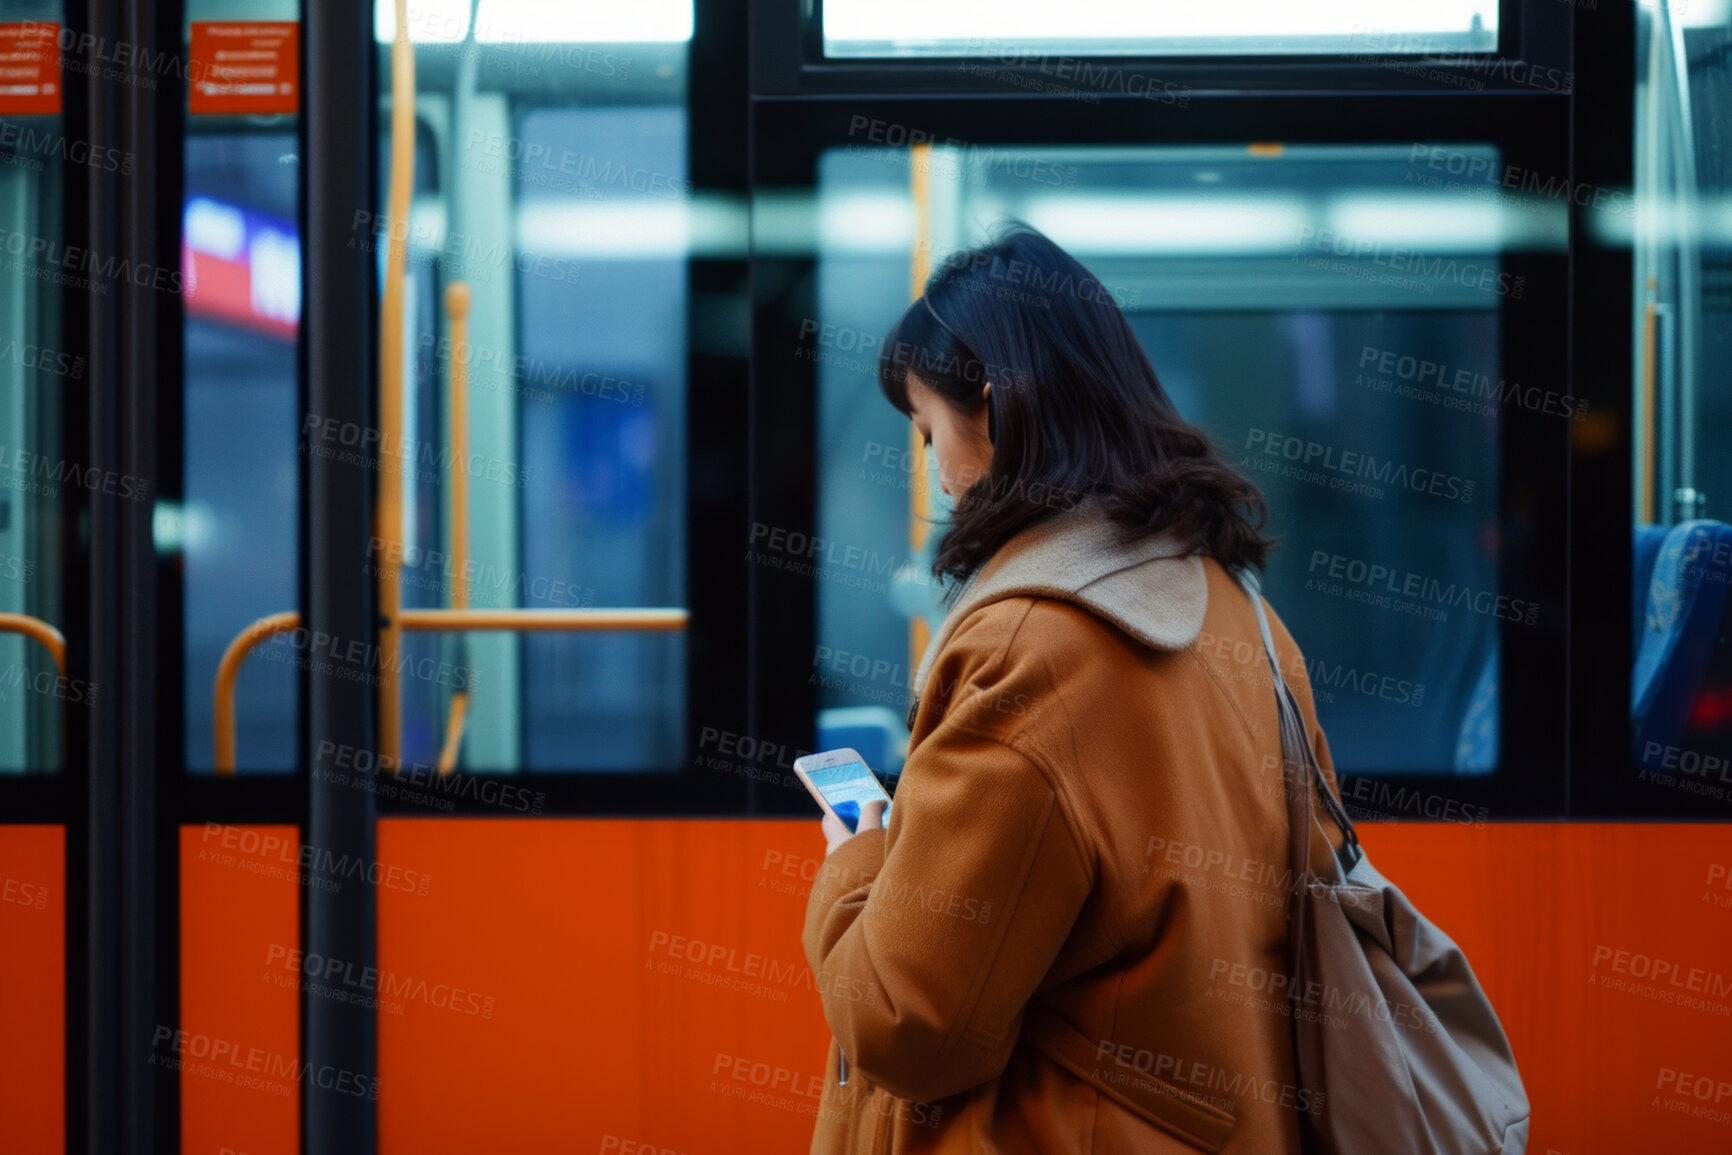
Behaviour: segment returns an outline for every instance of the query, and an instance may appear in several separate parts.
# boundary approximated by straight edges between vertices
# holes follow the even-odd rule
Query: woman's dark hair
[[[1052,240],[1026,225],[1012,221],[989,244],[952,255],[929,277],[924,296],[905,311],[884,340],[878,363],[879,384],[887,399],[903,413],[911,413],[906,379],[910,373],[964,416],[973,416],[986,403],[993,448],[989,472],[961,495],[933,567],[938,575],[966,579],[1018,532],[1091,496],[1130,541],[1170,529],[1196,553],[1210,555],[1226,566],[1262,567],[1272,542],[1260,532],[1268,514],[1260,492],[1221,458],[1204,432],[1180,417],[1110,289]],[[990,403],[981,398],[985,383],[991,382]]]

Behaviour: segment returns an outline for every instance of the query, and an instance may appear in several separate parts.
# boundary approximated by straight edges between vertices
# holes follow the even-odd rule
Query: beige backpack
[[[1300,1115],[1304,1150],[1334,1155],[1519,1155],[1526,1150],[1530,1110],[1514,1058],[1498,1019],[1460,949],[1370,864],[1342,804],[1330,788],[1306,735],[1301,713],[1280,671],[1257,579],[1248,569],[1238,576],[1253,601],[1273,674],[1280,718],[1291,841],[1290,867],[1295,886],[1289,910],[1291,961],[1290,997],[1306,1005],[1295,1007],[1298,1086],[1323,1096],[1324,1111]],[[1336,851],[1312,811],[1315,796],[1343,837]],[[1332,1008],[1330,1014],[1305,1013],[1317,1006]]]

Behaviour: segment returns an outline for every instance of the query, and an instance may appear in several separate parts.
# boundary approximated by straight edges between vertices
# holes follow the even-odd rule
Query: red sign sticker
[[[292,114],[298,112],[298,22],[193,22],[191,33],[190,72],[190,112],[194,114]]]
[[[60,43],[60,24],[45,22],[0,22],[0,114],[58,114],[61,110]]]

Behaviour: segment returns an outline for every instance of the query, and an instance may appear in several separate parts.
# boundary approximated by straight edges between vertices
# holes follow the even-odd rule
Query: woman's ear
[[[987,422],[987,440],[989,444],[996,445],[996,416],[995,409],[992,403],[992,386],[990,380],[983,385],[982,398],[986,412]]]

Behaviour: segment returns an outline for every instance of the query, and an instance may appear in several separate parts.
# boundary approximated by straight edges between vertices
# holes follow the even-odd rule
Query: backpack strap
[[[1309,866],[1308,838],[1302,838],[1301,831],[1309,831],[1311,824],[1311,793],[1313,784],[1326,812],[1343,837],[1343,843],[1337,853],[1344,871],[1350,871],[1364,855],[1354,825],[1328,782],[1305,731],[1302,713],[1282,674],[1257,576],[1249,567],[1237,571],[1236,576],[1250,598],[1256,616],[1269,663],[1279,711],[1283,753],[1284,782],[1290,799],[1295,789],[1303,791],[1305,817],[1293,830],[1295,881],[1304,876]],[[1295,816],[1290,806],[1290,818]]]

